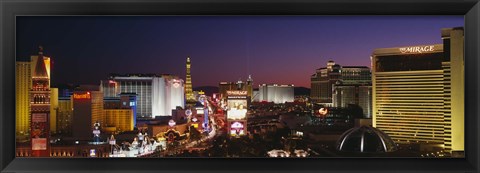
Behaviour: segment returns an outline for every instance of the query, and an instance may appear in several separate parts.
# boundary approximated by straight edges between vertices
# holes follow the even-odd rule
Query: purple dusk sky
[[[86,16],[64,16],[24,17],[17,17],[17,60],[23,60],[38,52],[38,45],[45,47],[45,54],[51,56],[54,62],[52,69],[52,84],[99,84],[100,80],[107,79],[110,73],[144,73],[173,74],[185,79],[185,62],[187,55],[192,57],[192,78],[193,86],[218,86],[218,82],[244,80],[251,74],[255,85],[266,83],[291,84],[310,88],[310,77],[317,68],[324,67],[329,59],[341,65],[360,65],[370,67],[370,55],[374,49],[379,48],[442,43],[440,32],[441,28],[464,26],[464,16],[106,16],[102,17]]]

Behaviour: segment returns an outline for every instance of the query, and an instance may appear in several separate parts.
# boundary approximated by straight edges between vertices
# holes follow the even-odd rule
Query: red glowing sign
[[[47,138],[32,138],[32,150],[47,150]]]
[[[87,93],[83,94],[74,93],[73,98],[76,99],[91,99],[91,95],[90,92],[85,92]]]

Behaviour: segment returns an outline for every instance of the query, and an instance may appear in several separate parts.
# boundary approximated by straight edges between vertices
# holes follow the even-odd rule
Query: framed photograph
[[[406,1],[290,1],[195,1],[189,0],[167,1],[133,1],[129,0],[107,1],[19,1],[1,1],[1,49],[0,140],[0,171],[6,172],[269,172],[478,172],[478,105],[480,6],[478,0]]]

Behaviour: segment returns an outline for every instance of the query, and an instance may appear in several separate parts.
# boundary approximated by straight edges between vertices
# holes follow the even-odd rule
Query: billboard
[[[48,131],[47,126],[49,126],[47,123],[47,113],[32,113],[31,126],[31,133],[32,141],[31,139],[32,145],[32,150],[47,150],[47,136]]]
[[[240,100],[234,99],[236,100],[228,99],[227,104],[227,120],[244,120],[246,119],[247,111],[247,100],[245,99]]]
[[[232,121],[234,122],[230,122],[230,135],[232,136],[236,136],[245,135],[246,128],[244,127],[246,127],[244,122],[238,121]]]

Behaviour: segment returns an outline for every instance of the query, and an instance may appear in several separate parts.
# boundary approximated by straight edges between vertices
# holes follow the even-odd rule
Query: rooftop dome
[[[393,141],[389,136],[380,130],[370,126],[361,126],[355,127],[350,129],[343,133],[337,142],[337,150],[342,151],[349,152],[372,153],[376,153],[391,152],[397,150],[396,144]]]

